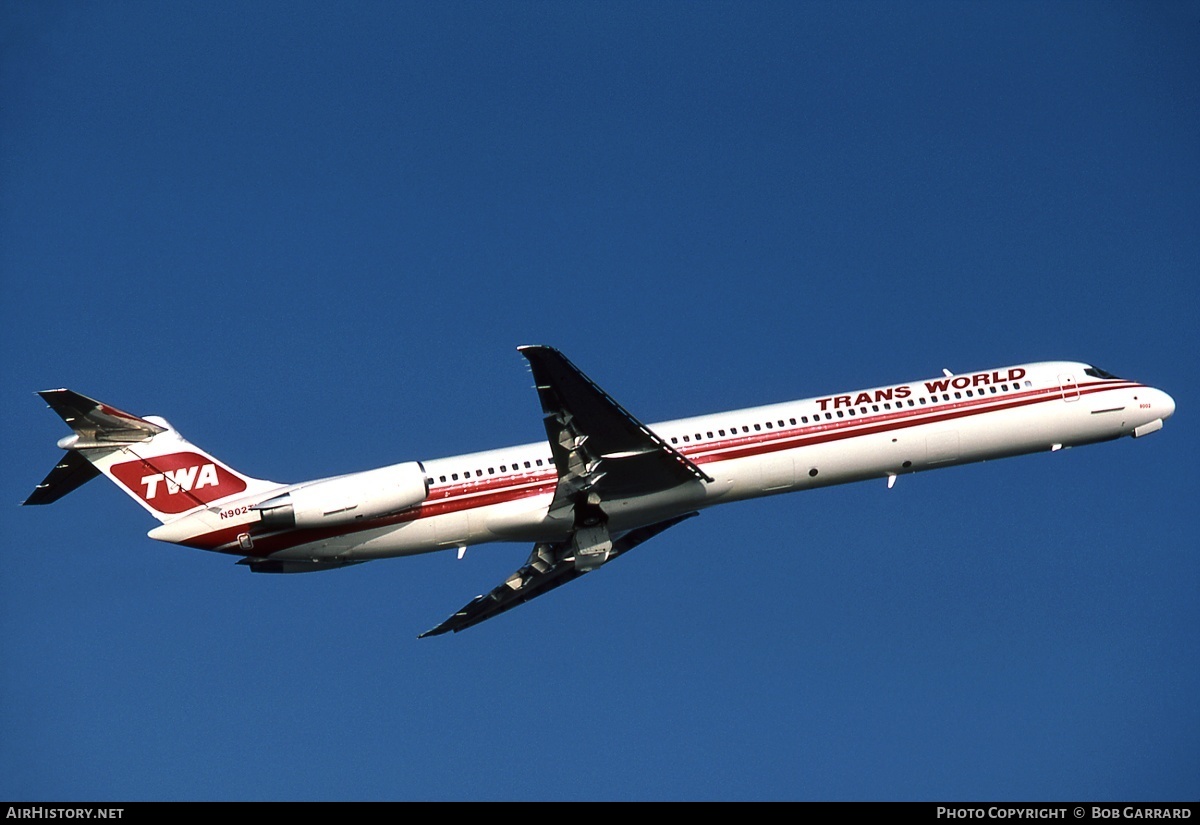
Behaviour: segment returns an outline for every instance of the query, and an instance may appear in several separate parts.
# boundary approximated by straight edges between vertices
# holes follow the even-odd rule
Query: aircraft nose
[[[1164,391],[1157,390],[1158,398],[1155,399],[1155,407],[1159,408],[1163,411],[1161,416],[1164,420],[1172,415],[1175,410],[1175,403],[1172,397]]]

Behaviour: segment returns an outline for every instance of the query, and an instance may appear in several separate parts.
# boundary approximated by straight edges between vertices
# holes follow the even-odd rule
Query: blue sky
[[[0,5],[0,260],[6,564],[0,587],[0,799],[549,799],[1196,799],[1200,790],[1200,569],[1195,534],[1197,273],[1200,269],[1200,7],[1195,3],[42,3]],[[287,482],[542,438],[538,401],[517,344],[552,343],[645,422],[1033,360],[1079,359],[1168,390],[1179,412],[1156,436],[913,476],[750,502],[707,512],[580,581],[465,633],[418,641],[416,636],[523,563],[528,547],[496,545],[303,576],[252,576],[230,558],[149,541],[153,519],[101,480],[46,508],[16,507],[54,463],[63,426],[32,392],[63,385],[139,414],[163,414],[191,440],[244,472]]]

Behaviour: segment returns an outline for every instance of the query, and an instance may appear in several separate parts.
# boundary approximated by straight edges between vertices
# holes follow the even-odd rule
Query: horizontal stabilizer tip
[[[27,505],[43,505],[53,503],[99,475],[100,471],[78,452],[68,452],[22,504]]]

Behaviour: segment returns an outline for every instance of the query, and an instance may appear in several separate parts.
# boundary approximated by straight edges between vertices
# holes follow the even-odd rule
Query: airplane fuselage
[[[934,378],[651,424],[647,428],[709,476],[653,493],[605,500],[601,506],[613,534],[726,502],[870,479],[888,479],[910,473],[1154,432],[1175,409],[1168,394],[1133,381],[1119,379],[1079,362],[1042,362]],[[575,528],[571,515],[551,512],[559,476],[549,443],[541,442],[397,466],[422,467],[428,494],[413,508],[354,520],[264,531],[260,488],[244,498],[221,502],[220,509],[204,508],[150,531],[150,537],[205,549],[273,560],[348,562],[400,556],[499,541],[563,542]],[[267,495],[280,495],[318,482],[281,486]]]

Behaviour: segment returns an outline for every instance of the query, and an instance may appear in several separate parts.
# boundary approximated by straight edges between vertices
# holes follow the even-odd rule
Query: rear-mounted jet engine
[[[260,511],[263,526],[269,529],[286,529],[344,524],[388,515],[417,506],[428,496],[428,486],[424,466],[419,462],[406,462],[370,471],[312,482],[257,504],[252,509]]]

